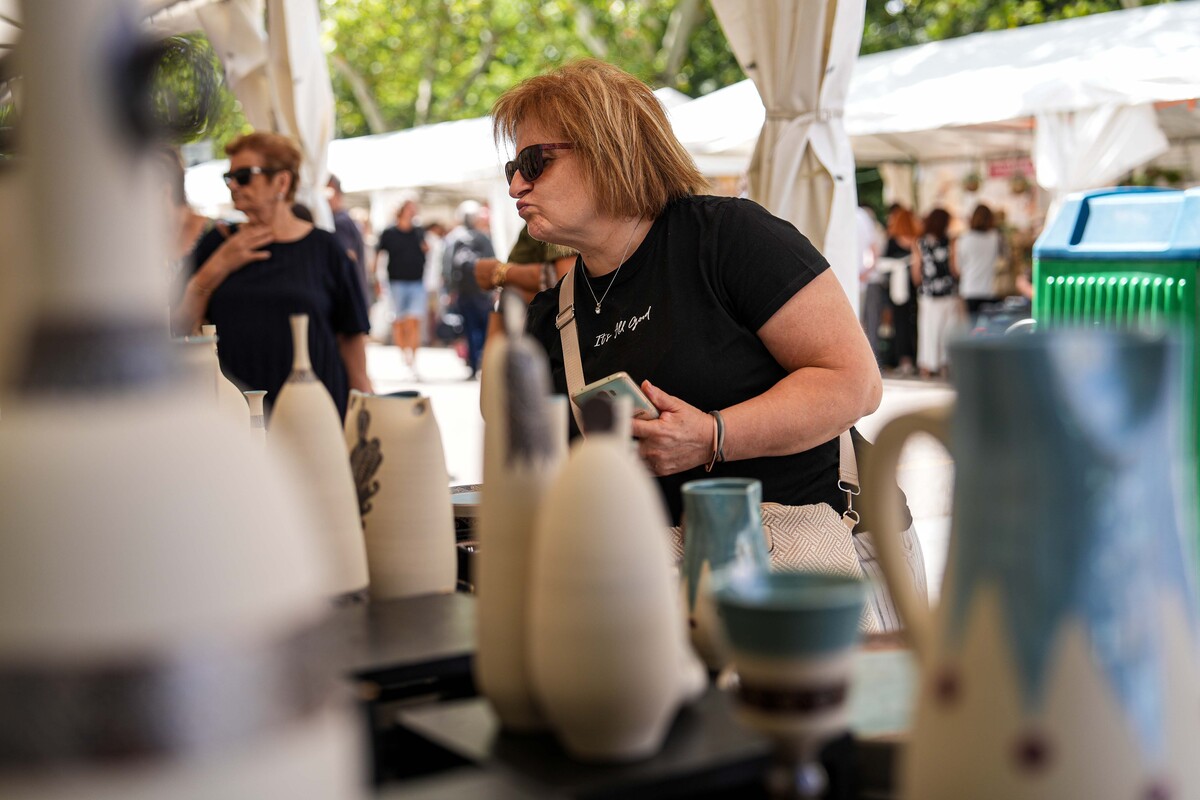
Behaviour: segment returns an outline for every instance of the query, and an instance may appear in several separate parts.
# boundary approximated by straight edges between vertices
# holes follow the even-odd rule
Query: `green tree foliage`
[[[744,78],[709,5],[701,0],[675,0],[655,3],[606,0],[323,0],[323,14],[337,102],[339,134],[350,136],[432,122],[485,115],[500,93],[523,79],[573,59],[591,56],[611,61],[655,86],[667,85],[694,96]]]
[[[336,101],[338,136],[347,137],[487,114],[496,97],[516,82],[573,59],[592,56],[613,62],[655,87],[668,86],[695,97],[744,79],[708,0],[353,0],[319,0]],[[983,31],[1003,29],[1102,12],[1138,4],[1140,0],[868,0],[861,53],[865,54]],[[246,127],[232,96],[225,99],[229,111],[214,137],[217,153],[224,142]]]
[[[977,32],[1006,29],[1116,10],[1134,5],[1150,5],[1171,0],[1011,0],[867,0],[865,25],[861,53],[866,54],[951,38]]]

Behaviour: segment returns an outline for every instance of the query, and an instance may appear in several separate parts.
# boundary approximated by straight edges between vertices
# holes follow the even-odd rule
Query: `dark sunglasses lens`
[[[534,181],[541,175],[544,168],[544,162],[542,149],[540,145],[531,145],[517,154],[517,165],[525,179],[530,182]]]
[[[504,170],[507,181],[510,185],[517,171],[517,165],[515,161],[507,161],[504,167]]]
[[[253,172],[248,168],[240,168],[240,169],[226,173],[223,176],[226,183],[234,181],[240,186],[246,186],[252,178]]]

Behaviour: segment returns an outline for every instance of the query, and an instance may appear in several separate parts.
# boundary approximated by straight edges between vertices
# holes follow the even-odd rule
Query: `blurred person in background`
[[[861,323],[877,362],[882,365],[883,350],[880,332],[886,310],[891,306],[888,297],[889,273],[879,269],[877,263],[882,254],[883,231],[877,220],[874,210],[864,203],[856,208],[856,231],[860,255]]]
[[[482,355],[492,304],[491,293],[479,287],[475,277],[477,262],[481,259],[494,257],[494,248],[488,232],[490,228],[490,216],[488,207],[472,200],[466,200],[457,207],[456,216],[459,224],[447,237],[444,259],[451,275],[450,286],[454,296],[454,304],[462,318],[466,347],[466,365],[469,371],[468,380],[477,377]]]
[[[394,225],[384,229],[379,238],[373,271],[378,271],[378,260],[381,254],[386,254],[389,286],[394,306],[393,342],[400,350],[405,364],[416,376],[416,353],[420,345],[422,323],[427,313],[427,299],[424,280],[428,247],[425,230],[415,221],[419,208],[415,200],[403,201],[397,211]]]
[[[960,274],[959,294],[965,302],[968,319],[973,324],[983,305],[996,302],[995,286],[997,275],[996,268],[1003,251],[1003,242],[999,231],[995,225],[993,213],[986,204],[978,204],[973,211],[968,229],[957,238],[955,245],[956,264]]]
[[[366,368],[367,310],[353,264],[332,234],[296,217],[292,211],[302,152],[292,140],[279,134],[256,132],[239,137],[226,145],[231,167],[224,177],[235,207],[247,216],[247,223],[211,231],[201,239],[191,257],[191,276],[171,312],[174,332],[188,334],[206,319],[217,326],[222,371],[245,389],[267,390],[267,404],[272,404],[292,369],[293,347],[289,316],[307,313],[310,357],[315,373],[329,391],[339,411],[344,417],[350,388],[372,392]]]
[[[949,235],[950,215],[945,209],[938,207],[930,211],[922,224],[923,232],[912,252],[912,277],[918,292],[918,367],[922,378],[945,377],[948,369],[947,343],[950,332],[962,322],[961,303],[957,290],[959,275],[953,243]]]
[[[334,235],[352,261],[361,281],[364,297],[369,307],[374,297],[371,291],[372,282],[368,275],[369,266],[366,259],[366,251],[364,237],[358,225],[349,213],[339,177],[331,174],[327,182],[326,195],[334,223]]]
[[[489,342],[494,335],[503,330],[501,312],[501,295],[505,292],[515,292],[526,305],[536,294],[553,286],[573,267],[577,254],[574,250],[536,240],[529,234],[527,226],[523,226],[507,260],[503,262],[495,258],[484,258],[477,261],[475,271],[476,281],[480,289],[493,293],[493,309],[490,315],[486,338]]]
[[[916,364],[918,333],[918,303],[916,287],[911,274],[912,252],[920,232],[919,224],[913,212],[900,204],[895,204],[890,208],[887,220],[887,241],[884,248],[883,258],[897,260],[896,268],[902,271],[902,275],[893,276],[894,280],[907,285],[907,293],[894,294],[889,290],[893,311],[894,341],[893,349],[898,375],[909,376],[916,374]]]
[[[424,275],[423,280],[427,296],[426,319],[423,334],[423,341],[432,344],[437,341],[436,331],[437,325],[447,305],[446,290],[442,275],[442,267],[445,245],[444,241],[447,231],[446,225],[438,220],[434,220],[425,225],[427,249]]]
[[[167,146],[154,149],[153,160],[163,179],[163,198],[168,220],[168,278],[172,297],[180,291],[187,276],[185,270],[186,258],[191,252],[202,235],[213,229],[214,223],[211,219],[194,211],[188,202],[185,187],[185,166],[177,149]]]

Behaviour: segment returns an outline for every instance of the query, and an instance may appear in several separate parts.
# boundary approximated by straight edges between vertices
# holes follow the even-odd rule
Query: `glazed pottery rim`
[[[813,572],[770,572],[748,577],[719,577],[714,581],[712,592],[719,605],[749,609],[794,612],[809,609],[822,609],[864,604],[866,597],[866,581],[854,577]]]
[[[688,481],[681,486],[681,492],[685,494],[692,494],[702,490],[711,493],[718,493],[741,494],[754,488],[755,483],[761,487],[761,480],[752,478],[724,477],[717,478],[705,478]]]

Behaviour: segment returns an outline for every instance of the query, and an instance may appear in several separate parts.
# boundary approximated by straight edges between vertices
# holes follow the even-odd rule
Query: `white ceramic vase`
[[[312,520],[298,512],[298,492],[233,423],[177,376],[160,319],[164,298],[161,196],[144,159],[150,142],[131,136],[120,93],[136,82],[117,66],[134,63],[140,5],[130,0],[37,0],[23,5],[22,164],[30,226],[22,235],[36,273],[35,299],[6,380],[0,440],[0,515],[3,532],[0,586],[0,797],[26,800],[290,797],[299,800],[364,796],[357,727],[335,673],[311,656],[311,643],[326,618],[321,569]]]
[[[212,371],[212,385],[216,403],[221,412],[240,424],[246,423],[248,418],[248,409],[242,390],[233,383],[224,373],[221,367],[219,357],[219,336],[216,325],[201,325],[201,332],[204,337],[212,337],[211,353]]]
[[[384,599],[455,591],[457,562],[452,503],[441,435],[429,398],[409,395],[372,395],[351,391],[342,442],[344,455],[347,448],[363,528],[372,599]]]
[[[478,599],[475,677],[482,694],[487,696],[506,730],[523,731],[543,729],[546,724],[535,700],[529,672],[529,602],[533,536],[537,513],[561,465],[566,431],[565,404],[551,404],[550,381],[543,350],[528,336],[493,337],[484,355],[483,374],[490,384],[482,402],[485,422],[482,509],[477,523],[479,546],[473,578]]]
[[[267,392],[263,390],[250,390],[243,393],[249,413],[249,424],[252,440],[261,447],[265,447],[267,438],[264,403]]]
[[[327,594],[339,602],[365,600],[368,586],[367,558],[354,483],[347,457],[337,408],[324,385],[314,373],[309,360],[307,315],[292,315],[290,319],[293,337],[293,368],[274,405],[270,423],[269,445],[290,461],[312,502],[311,507],[326,544],[329,583]]]
[[[580,760],[625,761],[649,757],[659,750],[679,706],[703,692],[707,675],[688,645],[667,542],[668,517],[654,482],[620,436],[594,433],[575,446],[542,505],[535,532],[529,618],[530,667],[538,704],[568,751]]]

